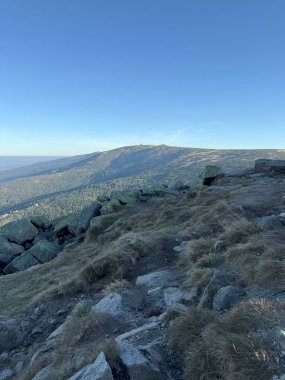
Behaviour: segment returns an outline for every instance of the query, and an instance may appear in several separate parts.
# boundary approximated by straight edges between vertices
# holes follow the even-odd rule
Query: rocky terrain
[[[40,214],[50,219],[54,219],[70,213],[77,212],[90,205],[93,200],[99,195],[105,195],[109,196],[115,191],[129,190],[152,186],[165,183],[172,185],[177,181],[182,179],[187,183],[193,184],[204,167],[209,164],[216,164],[229,173],[235,173],[250,167],[255,159],[262,157],[270,159],[285,159],[285,150],[224,150],[172,147],[164,145],[156,146],[149,146],[139,145],[137,146],[124,147],[104,152],[99,152],[86,155],[64,158],[7,171],[0,171],[0,225],[13,220]]]
[[[0,230],[0,265],[2,272],[0,279],[0,379],[27,380],[67,379],[72,380],[161,380],[280,380],[285,378],[285,328],[284,324],[285,276],[284,246],[285,242],[285,161],[258,160],[254,168],[238,174],[225,174],[216,166],[207,166],[196,182],[196,186],[180,183],[121,192],[92,199],[92,206],[54,221],[38,214],[6,224]]]

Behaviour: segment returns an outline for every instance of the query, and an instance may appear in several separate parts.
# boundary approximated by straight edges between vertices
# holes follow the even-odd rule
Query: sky
[[[51,0],[0,0],[0,155],[73,155],[105,150],[132,144],[156,144],[208,148],[285,148],[285,0]]]

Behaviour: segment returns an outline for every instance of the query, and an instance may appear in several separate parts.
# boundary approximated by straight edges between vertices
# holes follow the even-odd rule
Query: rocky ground
[[[179,184],[174,189],[160,188],[132,194],[123,193],[112,199],[98,199],[101,206],[89,211],[87,224],[78,228],[78,216],[66,218],[51,226],[36,226],[34,221],[28,220],[38,231],[32,239],[16,241],[6,227],[2,239],[3,245],[18,245],[23,248],[16,255],[42,255],[33,239],[38,235],[52,230],[47,241],[60,247],[50,262],[37,263],[27,269],[14,266],[14,273],[0,276],[0,379],[28,380],[67,379],[127,380],[186,379],[233,380],[282,379],[285,372],[285,339],[284,324],[285,272],[284,249],[285,237],[284,192],[285,176],[280,166],[271,162],[259,162],[255,169],[241,175],[223,176],[216,167],[205,171],[200,182],[201,187],[195,191]]]

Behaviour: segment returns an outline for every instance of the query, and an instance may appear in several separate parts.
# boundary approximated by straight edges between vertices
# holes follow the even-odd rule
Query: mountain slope
[[[254,160],[261,157],[270,158],[285,158],[285,151],[281,150],[218,150],[172,147],[163,145],[157,146],[139,146],[123,147],[110,151],[66,158],[27,167],[0,174],[0,214],[7,214],[13,212],[12,218],[19,216],[35,214],[35,208],[37,213],[42,213],[53,219],[69,212],[74,212],[87,205],[98,194],[109,194],[113,191],[154,185],[158,183],[165,183],[172,184],[176,181],[181,179],[186,182],[193,183],[202,169],[207,164],[218,164],[228,172],[236,172],[249,167]]]

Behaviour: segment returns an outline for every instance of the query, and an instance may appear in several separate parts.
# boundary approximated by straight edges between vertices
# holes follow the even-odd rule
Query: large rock
[[[222,176],[223,174],[223,173],[220,167],[215,165],[207,165],[204,169],[202,173],[200,175],[198,181],[198,185],[202,186],[200,185],[210,186],[213,181],[218,177]]]
[[[0,236],[0,254],[9,254],[15,256],[16,256],[24,252],[24,247],[18,244],[13,243],[9,242],[6,238]]]
[[[113,214],[108,214],[104,215],[100,215],[95,217],[91,219],[90,224],[90,228],[95,229],[99,232],[98,233],[103,231],[113,223],[117,218],[117,216]]]
[[[40,240],[40,241],[27,251],[29,253],[39,261],[39,262],[44,263],[50,261],[57,256],[57,254],[61,251],[61,247],[58,245],[52,242],[46,241],[48,240]]]
[[[257,172],[262,173],[281,173],[285,174],[285,160],[277,160],[263,159],[259,159],[255,161],[255,165],[254,170]]]
[[[109,201],[104,203],[100,211],[101,213],[101,215],[103,215],[115,213],[121,210],[123,206],[122,206],[121,202],[117,199],[112,199]]]
[[[8,223],[0,228],[0,235],[15,243],[22,244],[33,239],[38,233],[39,232],[37,228],[27,219],[23,219],[19,220]]]
[[[227,286],[220,289],[215,296],[213,300],[213,309],[216,310],[227,310],[230,308],[239,301],[241,300],[241,299],[245,294],[245,293],[242,289],[231,286]]]
[[[90,206],[84,209],[79,213],[69,215],[63,218],[56,224],[54,228],[54,232],[56,236],[63,236],[69,233],[76,236],[80,235],[83,232],[87,230],[90,224],[91,219],[96,216],[100,214],[100,210],[102,206],[99,202],[93,202]]]
[[[101,351],[94,363],[87,366],[83,368],[67,380],[114,380],[111,369],[109,365],[106,360],[105,354]]]
[[[163,270],[155,272],[150,273],[142,276],[139,276],[136,281],[136,285],[141,286],[145,286],[154,288],[159,287],[163,287],[171,285],[177,285],[183,276],[183,274],[180,270],[176,269],[172,269],[170,270]]]
[[[18,271],[22,271],[40,263],[36,258],[27,251],[20,256],[17,257],[8,264],[3,270],[4,273],[9,274],[14,273]]]
[[[4,267],[10,263],[15,257],[15,256],[10,254],[4,253],[0,253],[0,267]]]
[[[257,227],[258,227],[263,230],[270,230],[282,227],[280,216],[270,215],[272,216],[267,216],[259,218],[256,222]]]
[[[124,366],[126,367],[130,380],[165,380],[165,377],[156,366],[152,363],[139,351],[137,347],[129,343],[122,341],[118,343],[120,351],[120,358]]]
[[[110,293],[110,294],[106,296],[102,299],[94,306],[92,308],[93,311],[103,313],[108,313],[112,315],[117,315],[121,313],[122,305],[122,296],[117,293]]]
[[[55,377],[55,372],[54,368],[50,365],[48,365],[40,370],[32,379],[33,380],[49,380]]]
[[[51,227],[52,224],[46,216],[42,215],[36,215],[30,218],[31,223],[35,226],[35,227],[43,229],[43,230],[48,228]]]
[[[135,203],[139,200],[139,192],[133,191],[123,191],[121,192],[116,193],[112,196],[116,199],[119,200],[120,203],[124,205],[126,204],[130,204]]]

